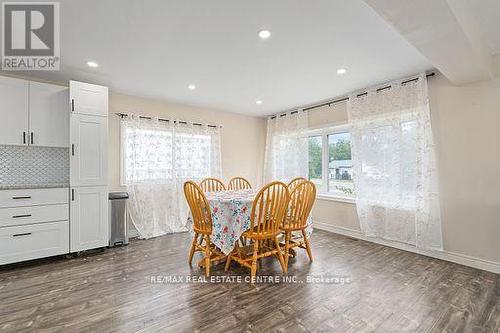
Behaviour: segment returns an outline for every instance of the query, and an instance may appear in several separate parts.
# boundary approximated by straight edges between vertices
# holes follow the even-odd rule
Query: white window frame
[[[348,203],[356,203],[356,197],[351,197],[335,194],[328,192],[329,181],[328,177],[329,171],[329,163],[328,159],[329,155],[328,144],[328,136],[341,133],[350,132],[350,128],[349,124],[345,123],[335,123],[327,125],[310,129],[307,133],[307,137],[322,136],[322,178],[323,190],[317,193],[317,198],[319,199],[332,201],[336,201]]]

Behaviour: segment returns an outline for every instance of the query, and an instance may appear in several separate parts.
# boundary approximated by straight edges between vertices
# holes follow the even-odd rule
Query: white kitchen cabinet
[[[107,185],[107,157],[108,144],[107,140],[108,132],[108,121],[107,117],[85,115],[81,114],[72,114],[70,117],[70,155],[70,184],[72,187],[85,186]]]
[[[0,228],[0,265],[39,258],[64,254],[69,252],[69,226],[68,221],[63,221],[59,222],[43,223],[8,227]]]
[[[37,146],[58,147],[68,147],[69,135],[69,113],[68,100],[69,92],[67,87],[37,82],[29,82],[29,144]]]
[[[5,208],[29,206],[38,206],[47,205],[64,204],[68,204],[68,188],[47,188],[43,189],[26,189],[4,190],[0,190],[0,208]]]
[[[68,203],[65,204],[21,207],[0,208],[0,227],[13,226],[50,222],[64,221],[68,221],[69,215]]]
[[[70,251],[75,252],[107,246],[109,241],[107,176],[108,170],[108,88],[80,82],[70,81],[70,104],[71,108],[70,119],[70,182],[71,189],[70,214]]]
[[[53,147],[67,147],[69,134],[68,88],[55,85],[5,77],[0,77],[0,116],[2,120],[0,124],[0,145],[29,145]]]
[[[7,145],[19,145],[28,144],[28,97],[29,85],[28,81],[24,80],[6,77],[0,77],[0,115],[1,119],[0,124],[0,144]]]
[[[108,193],[106,185],[96,187],[81,187],[71,188],[70,215],[71,226],[70,229],[70,251],[75,252],[107,246],[109,241],[108,232]]]
[[[72,113],[101,116],[108,116],[108,87],[74,81],[70,81],[70,104]]]
[[[69,236],[68,188],[50,188],[48,189],[30,189],[4,190],[0,191],[0,265],[62,254],[69,253]]]

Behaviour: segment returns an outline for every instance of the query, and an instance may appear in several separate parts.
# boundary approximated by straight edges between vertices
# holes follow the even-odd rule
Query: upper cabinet
[[[69,138],[69,124],[68,99],[69,92],[67,87],[35,82],[30,82],[29,97],[29,143],[32,145],[54,147],[67,147]]]
[[[17,79],[6,77],[0,77],[0,115],[2,119],[0,123],[0,144],[9,145],[19,145],[28,144],[28,102],[29,82],[25,80]]]
[[[91,84],[74,81],[70,81],[70,96],[71,110],[73,113],[99,116],[108,116],[108,89],[107,87]]]
[[[68,88],[55,85],[5,77],[0,77],[0,115],[3,119],[0,123],[0,145],[28,145],[54,147],[68,147],[69,133]]]

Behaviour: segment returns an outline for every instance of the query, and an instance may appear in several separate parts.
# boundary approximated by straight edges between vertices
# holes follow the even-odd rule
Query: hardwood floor
[[[288,276],[297,276],[298,281],[306,281],[307,276],[341,276],[350,279],[350,283],[340,284],[300,283],[262,283],[255,286],[245,283],[167,283],[159,277],[192,275],[202,277],[202,269],[188,266],[187,260],[190,237],[186,233],[166,236],[146,241],[132,241],[129,246],[112,249],[71,259],[59,258],[0,268],[0,332],[56,331],[69,332],[232,332],[373,332],[500,332],[500,275],[474,269],[367,242],[316,230],[312,238],[314,262],[310,264],[305,251],[299,250],[297,258],[290,260]],[[261,266],[257,275],[283,275],[277,258],[268,258]],[[249,271],[232,264],[229,275],[249,276]],[[224,275],[222,263],[212,269],[212,275]],[[152,279],[161,281],[153,284]]]

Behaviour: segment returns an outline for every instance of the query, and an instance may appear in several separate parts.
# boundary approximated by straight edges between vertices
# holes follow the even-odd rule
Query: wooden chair
[[[308,180],[302,177],[298,177],[296,178],[295,178],[291,181],[290,181],[288,185],[288,189],[290,192],[297,186],[301,183],[305,182],[309,181]]]
[[[201,181],[200,185],[201,189],[205,192],[210,192],[225,191],[226,189],[225,185],[224,184],[221,180],[214,178],[207,178]]]
[[[309,240],[307,239],[305,230],[307,226],[307,221],[316,197],[316,188],[313,182],[307,181],[299,184],[291,191],[287,214],[281,227],[285,237],[284,251],[285,255],[285,269],[288,270],[288,261],[291,249],[295,247],[300,247],[306,249],[310,261],[313,261]],[[292,240],[291,237],[293,231],[301,231],[302,239]]]
[[[249,181],[242,177],[235,177],[231,179],[228,185],[228,189],[231,190],[237,190],[252,189],[252,187]]]
[[[228,257],[226,263],[225,270],[228,269],[232,260],[236,261],[240,264],[251,269],[252,284],[254,282],[257,268],[257,260],[261,258],[276,255],[284,272],[286,268],[282,251],[277,237],[280,233],[280,227],[283,223],[289,199],[289,192],[285,183],[279,182],[272,182],[259,191],[254,200],[250,217],[251,219],[250,229],[243,233],[244,238],[253,241],[253,245],[251,244],[242,248],[237,244],[235,249]]]
[[[205,275],[208,277],[210,273],[210,265],[211,261],[221,260],[226,256],[218,250],[210,241],[210,236],[212,232],[212,219],[210,206],[201,188],[194,181],[187,181],[184,185],[184,190],[185,196],[191,211],[193,222],[193,230],[195,234],[190,249],[188,262],[191,266],[193,256],[195,252],[199,251],[205,254],[203,259],[199,263],[200,266],[205,266]]]

